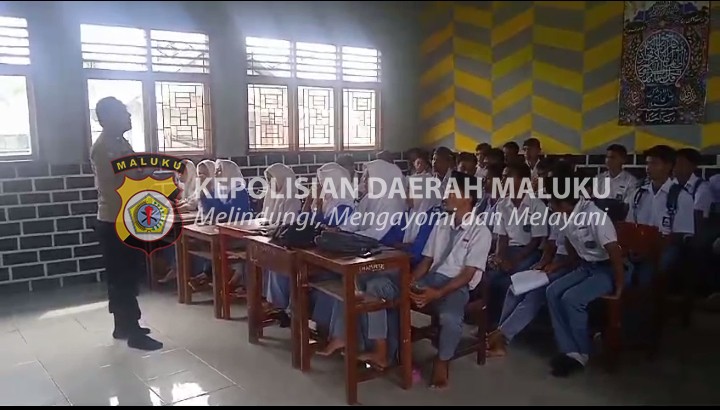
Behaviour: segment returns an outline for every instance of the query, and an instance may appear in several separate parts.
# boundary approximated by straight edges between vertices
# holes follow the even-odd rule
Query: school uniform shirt
[[[609,179],[609,193],[607,198],[619,200],[623,202],[629,203],[631,202],[638,183],[637,179],[627,171],[623,170],[615,178],[611,177],[608,171],[600,173],[597,177],[597,185],[599,190],[604,192],[605,179]]]
[[[536,178],[538,174],[538,172],[537,167],[540,161],[539,158],[535,163],[534,165],[531,165],[529,161],[526,160],[525,162],[528,167],[531,171],[531,176],[532,178]]]
[[[563,231],[566,238],[581,259],[588,262],[599,262],[608,260],[609,256],[605,248],[607,244],[617,242],[617,234],[614,226],[611,220],[604,211],[599,208],[590,200],[581,199],[576,205],[572,213],[573,214],[568,225]],[[586,214],[583,216],[577,216],[582,213]]]
[[[698,186],[697,184],[701,179],[693,173],[686,183],[684,187],[694,200],[694,211],[702,211],[704,217],[709,217],[710,211],[713,201],[713,195],[710,189],[710,184],[706,181],[702,181]],[[677,179],[673,179],[673,183],[678,183]],[[697,185],[697,192],[695,189]]]
[[[550,226],[550,231],[548,239],[556,243],[556,254],[561,255],[568,255],[565,242],[565,234],[563,228],[564,224],[554,224]]]
[[[483,179],[486,177],[487,173],[487,168],[480,167],[478,164],[478,166],[475,175],[478,178]]]
[[[466,218],[459,226],[455,226],[453,215],[446,215],[439,222],[432,231],[423,251],[423,256],[432,258],[433,262],[430,272],[439,273],[450,278],[456,278],[464,267],[473,267],[477,269],[469,284],[469,289],[474,289],[481,281],[483,272],[485,271],[492,240],[492,235],[485,225],[476,223],[475,218]]]
[[[694,202],[691,195],[685,190],[681,190],[678,199],[677,208],[673,220],[668,213],[667,204],[667,196],[671,187],[675,183],[669,178],[660,188],[657,192],[653,193],[651,181],[638,189],[645,190],[636,205],[634,198],[632,199],[626,221],[645,225],[656,226],[664,236],[671,233],[690,234],[694,234]]]
[[[534,238],[543,238],[548,236],[547,218],[545,216],[548,211],[547,207],[541,199],[526,195],[523,199],[519,207],[517,209],[510,198],[504,198],[499,201],[496,206],[496,210],[499,214],[498,218],[494,227],[493,233],[508,236],[510,246],[525,246]],[[544,217],[532,216],[539,213]],[[530,212],[524,215],[527,209]],[[530,222],[538,222],[534,224]]]

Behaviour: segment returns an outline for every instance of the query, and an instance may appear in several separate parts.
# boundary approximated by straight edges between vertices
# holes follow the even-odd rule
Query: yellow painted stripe
[[[532,114],[528,113],[496,130],[492,135],[491,140],[493,146],[498,146],[515,138],[518,136],[531,130]]]
[[[507,74],[512,72],[528,63],[532,60],[532,46],[530,45],[503,59],[494,63],[492,69],[492,78],[495,79],[502,77]]]
[[[581,140],[581,147],[583,151],[588,151],[599,147],[603,147],[608,143],[617,139],[633,131],[633,127],[623,126],[618,125],[617,119],[613,119],[592,129],[583,132]]]
[[[622,47],[622,35],[618,35],[590,49],[584,53],[584,71],[587,73],[604,65],[620,58]]]
[[[720,30],[715,30],[711,32],[709,46],[709,54],[712,55],[716,54],[720,54]]]
[[[577,154],[581,152],[575,147],[566,144],[560,141],[545,134],[533,131],[533,136],[539,139],[541,143],[542,149],[544,154]]]
[[[454,49],[456,54],[485,62],[489,64],[492,62],[492,53],[491,48],[481,43],[466,39],[460,38],[456,36],[453,40]]]
[[[455,92],[454,87],[450,86],[449,88],[438,94],[434,96],[428,101],[422,105],[421,112],[421,119],[425,120],[440,112],[444,109],[450,105],[454,103],[455,97]]]
[[[455,150],[461,152],[474,152],[477,145],[480,141],[476,140],[471,137],[461,133],[457,132],[455,135]]]
[[[496,114],[516,104],[523,99],[526,98],[532,94],[532,81],[528,79],[500,95],[493,100],[493,114]]]
[[[658,136],[642,130],[638,128],[635,133],[635,151],[638,152],[646,150],[657,145],[667,145],[673,148],[677,149],[689,147],[687,144],[677,141]],[[692,147],[696,149],[700,147]]]
[[[538,96],[532,96],[532,112],[546,118],[567,128],[580,131],[582,128],[582,117],[581,113],[573,110],[568,107]]]
[[[452,55],[449,55],[434,66],[422,74],[420,81],[421,86],[426,86],[441,78],[446,75],[452,73],[454,66],[454,59]]]
[[[461,87],[481,96],[491,99],[492,97],[492,84],[488,79],[470,74],[460,70],[455,70],[455,83],[457,87]]]
[[[443,44],[451,39],[453,35],[454,29],[453,31],[454,26],[450,22],[447,26],[433,33],[424,40],[421,46],[421,51],[423,55],[427,54],[433,51]]]
[[[720,101],[720,77],[715,76],[710,78],[708,82],[707,89],[707,101],[712,102]]]
[[[433,127],[425,134],[424,139],[424,144],[431,144],[438,141],[447,136],[455,132],[455,119],[452,117],[447,120],[440,123]]]
[[[457,118],[467,122],[472,125],[485,131],[490,132],[492,129],[492,117],[487,113],[482,112],[468,105],[456,101],[455,106],[455,113]]]
[[[585,6],[586,1],[537,1],[534,3],[538,6],[550,7],[559,9],[576,10],[584,10],[586,5]]]
[[[712,124],[707,124],[702,127],[702,144],[701,148],[705,148],[713,146],[720,146],[720,123],[710,123]]]
[[[527,10],[519,14],[507,21],[493,28],[491,34],[491,45],[495,46],[509,39],[533,24],[534,16],[534,11],[532,7]]]
[[[619,80],[615,80],[593,90],[587,91],[583,94],[583,111],[586,112],[591,111],[596,108],[600,107],[618,98],[619,90]]]
[[[533,78],[538,79],[569,90],[579,93],[583,93],[583,84],[584,82],[582,73],[568,70],[545,63],[535,61],[533,64]]]
[[[583,51],[585,45],[584,34],[567,30],[543,26],[535,25],[533,29],[533,41],[537,44],[574,51]]]
[[[593,8],[585,13],[585,21],[584,26],[586,30],[592,30],[600,26],[606,22],[612,19],[623,15],[624,9],[624,2],[620,1],[605,1],[603,4]],[[621,17],[618,21],[618,32],[622,31],[622,20]]]
[[[485,28],[490,28],[492,24],[492,15],[490,11],[477,8],[476,7],[466,6],[459,3],[454,7],[454,17],[455,21],[469,24]]]

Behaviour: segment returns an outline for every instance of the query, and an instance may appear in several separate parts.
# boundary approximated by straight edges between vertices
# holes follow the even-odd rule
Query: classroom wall
[[[421,18],[425,36],[421,49],[423,68],[420,83],[423,142],[428,145],[442,145],[472,151],[478,142],[488,142],[496,146],[512,140],[521,141],[531,136],[539,137],[547,154],[580,154],[601,152],[612,142],[621,143],[638,152],[659,143],[677,147],[691,146],[709,153],[720,153],[720,2],[712,2],[712,32],[710,40],[710,74],[708,84],[706,124],[679,126],[625,127],[617,124],[620,61],[624,1],[485,1],[481,2],[433,2],[426,7]]]
[[[383,148],[394,151],[405,150],[419,142],[417,83],[419,68],[416,46],[421,41],[414,9],[401,2],[376,2],[372,8],[357,2],[72,2],[0,2],[0,15],[21,16],[28,20],[31,47],[33,88],[39,157],[34,161],[0,162],[0,293],[56,288],[73,284],[99,281],[102,276],[102,263],[94,231],[97,194],[88,160],[89,144],[88,106],[80,50],[80,23],[135,26],[172,30],[199,30],[209,34],[211,45],[211,95],[215,156],[236,160],[246,177],[261,175],[266,166],[275,162],[286,162],[300,175],[312,175],[322,163],[335,160],[336,152],[316,152],[257,154],[247,152],[247,103],[243,37],[248,35],[322,42],[335,41],[353,45],[380,48],[383,58],[381,123]],[[374,158],[375,152],[352,152],[359,165]],[[405,166],[399,153],[396,158],[399,165]]]

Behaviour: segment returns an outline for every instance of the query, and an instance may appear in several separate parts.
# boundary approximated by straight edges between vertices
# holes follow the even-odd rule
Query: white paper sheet
[[[518,296],[539,288],[543,287],[549,284],[549,280],[547,275],[544,271],[538,270],[529,270],[516,273],[511,276],[512,283],[510,288],[513,293]]]

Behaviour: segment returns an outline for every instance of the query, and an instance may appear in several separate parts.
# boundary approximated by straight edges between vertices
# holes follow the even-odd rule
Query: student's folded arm
[[[469,284],[478,269],[478,268],[470,266],[464,266],[461,270],[460,274],[450,280],[446,285],[439,289],[441,299],[451,293]]]
[[[557,248],[555,240],[547,239],[544,246],[542,256],[538,264],[539,265],[544,266],[550,264],[554,259],[555,255],[557,251]]]
[[[614,273],[614,286],[615,290],[614,297],[621,297],[625,282],[624,262],[621,249],[617,242],[612,242],[605,245],[605,248],[608,254]]]
[[[567,266],[571,267],[576,266],[580,263],[580,258],[576,250],[569,239],[565,238],[565,243],[566,251],[568,252],[567,265]]]
[[[496,252],[495,252],[498,258],[502,259],[505,257],[509,243],[509,237],[505,234],[499,234],[498,237],[497,241]]]
[[[529,243],[523,247],[519,254],[514,258],[519,261],[524,260],[534,252],[538,249],[543,239],[542,237],[533,237]]]
[[[422,259],[414,269],[412,275],[412,281],[416,281],[420,279],[426,275],[429,271],[431,267],[433,262],[433,258],[424,255]]]
[[[681,242],[685,236],[691,236],[695,234],[694,202],[691,195],[685,191],[682,191],[678,198],[677,212],[674,217],[672,230],[675,243]]]

